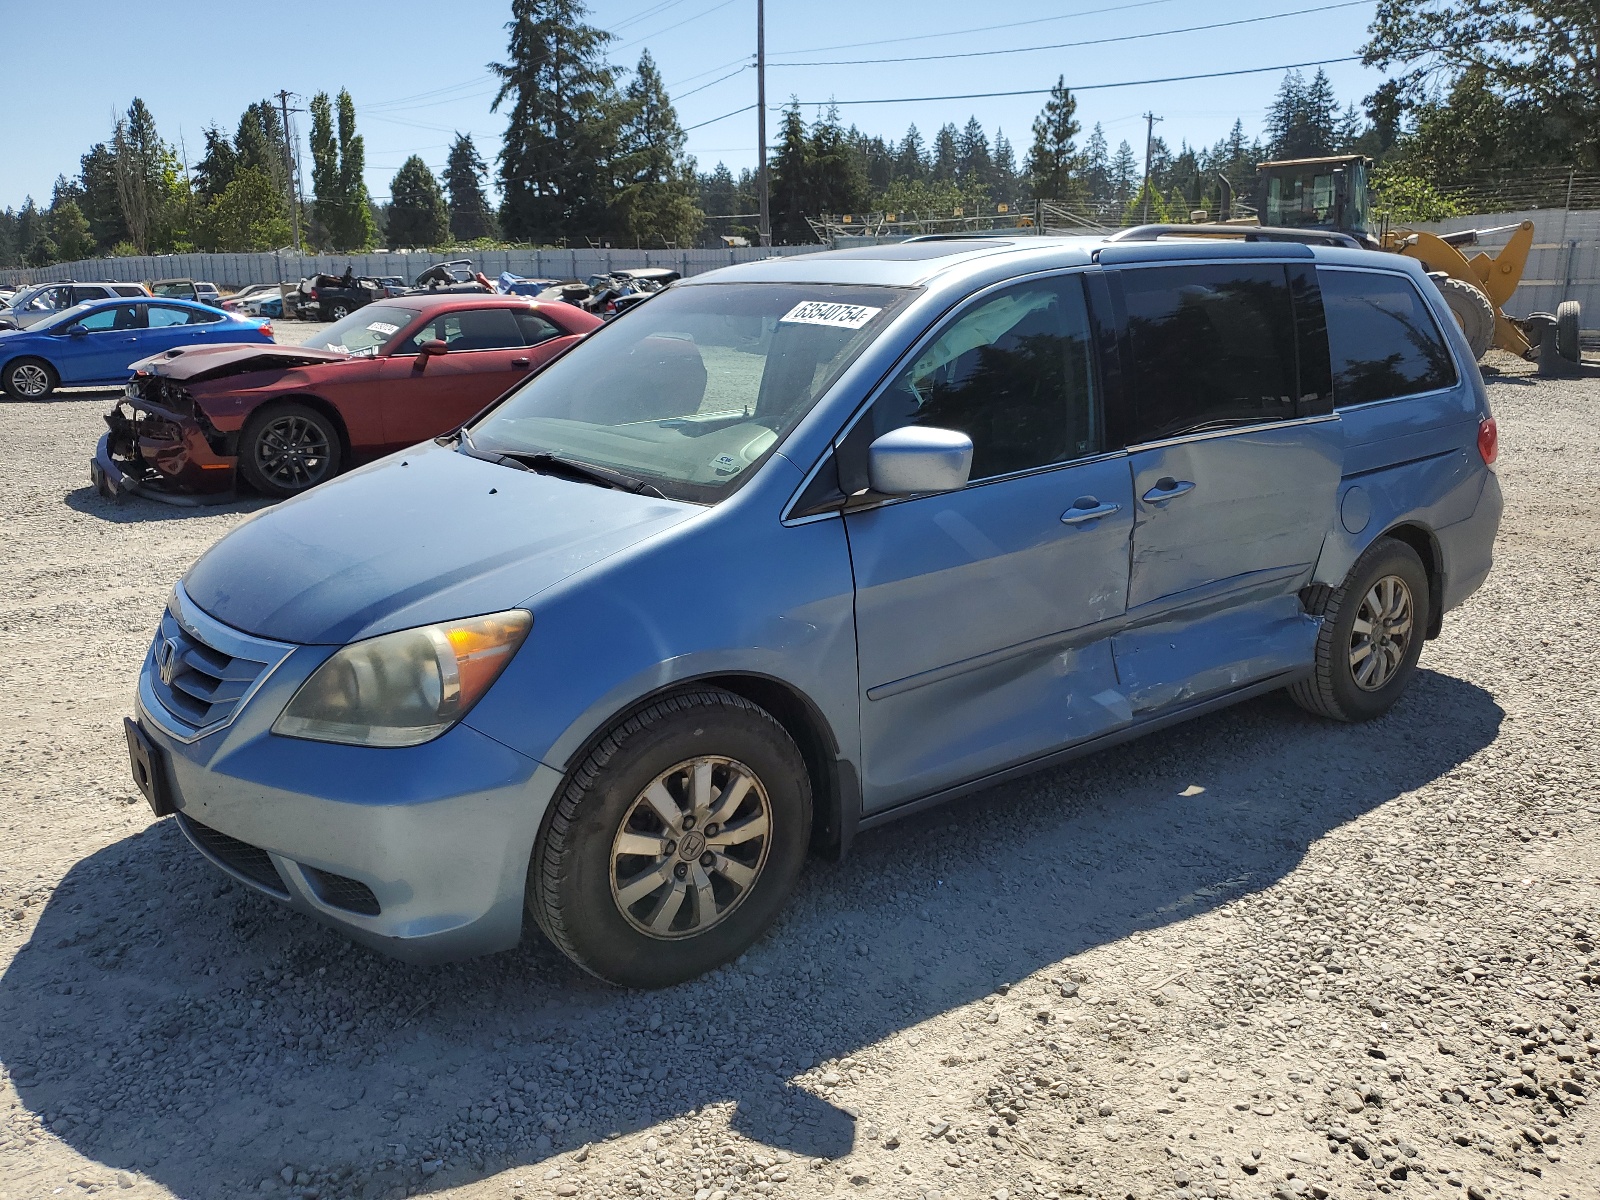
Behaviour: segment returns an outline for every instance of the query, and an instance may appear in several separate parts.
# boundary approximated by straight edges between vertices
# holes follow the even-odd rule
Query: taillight
[[[318,298],[318,288],[313,287],[306,293],[309,299],[313,299],[314,300]]]
[[[1498,429],[1496,419],[1490,416],[1480,421],[1477,442],[1480,455],[1486,465],[1493,465],[1498,457]]]
[[[275,333],[272,324],[268,321],[263,321],[258,328],[261,333],[269,340],[275,340]]]

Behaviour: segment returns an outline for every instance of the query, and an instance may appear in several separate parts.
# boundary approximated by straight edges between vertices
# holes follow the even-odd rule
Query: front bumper
[[[184,834],[212,864],[245,884],[338,929],[357,942],[413,963],[447,961],[508,949],[520,941],[528,864],[545,809],[560,783],[559,773],[461,724],[426,745],[389,750],[344,746],[277,736],[269,726],[298,687],[335,649],[324,646],[281,647],[223,628],[188,602],[180,587],[173,610],[186,630],[217,641],[256,641],[272,664],[226,724],[198,734],[161,703],[155,657],[164,639],[159,634],[139,674],[137,721],[161,753],[166,782]]]
[[[188,495],[230,498],[236,479],[236,457],[222,453],[211,443],[220,437],[197,416],[159,406],[131,393],[105,414],[109,432],[102,437],[91,465],[91,480],[108,497],[124,491],[159,498]]]

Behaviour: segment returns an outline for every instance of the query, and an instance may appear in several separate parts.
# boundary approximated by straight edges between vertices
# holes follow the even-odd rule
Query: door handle
[[[530,365],[531,360],[526,357],[519,357],[511,360],[510,365],[514,367],[526,367]]]
[[[1164,503],[1192,491],[1196,485],[1191,481],[1179,481],[1169,477],[1163,477],[1157,481],[1156,485],[1141,497],[1144,502],[1155,505]]]
[[[1093,497],[1087,497],[1062,514],[1061,521],[1066,524],[1075,526],[1095,521],[1120,511],[1121,505],[1114,503],[1097,503]]]

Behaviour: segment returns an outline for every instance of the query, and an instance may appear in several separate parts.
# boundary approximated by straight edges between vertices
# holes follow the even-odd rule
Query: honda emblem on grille
[[[156,663],[160,679],[164,685],[170,686],[177,672],[179,661],[179,645],[174,639],[168,638],[163,640],[156,652]]]

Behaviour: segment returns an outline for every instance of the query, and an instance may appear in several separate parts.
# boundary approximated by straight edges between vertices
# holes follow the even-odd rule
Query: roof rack
[[[1352,235],[1333,231],[1245,225],[1213,224],[1148,224],[1125,229],[1109,236],[1106,240],[1110,242],[1154,242],[1165,236],[1218,237],[1254,242],[1288,242],[1309,245],[1362,249],[1368,248]]]
[[[996,236],[1015,234],[1017,230],[1005,229],[1004,230],[945,233],[921,234],[902,239],[906,242],[974,241],[989,240]]]

